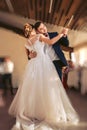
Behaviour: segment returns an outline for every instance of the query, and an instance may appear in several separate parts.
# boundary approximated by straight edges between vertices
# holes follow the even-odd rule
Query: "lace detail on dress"
[[[25,47],[31,51],[33,51],[31,50],[35,51],[35,47],[34,47],[37,41],[39,41],[39,39],[40,35],[38,34],[35,36],[34,36],[27,40],[27,44],[26,42]],[[34,43],[33,44],[33,42],[34,42]],[[41,44],[41,43],[40,42],[40,44]]]
[[[27,44],[26,42],[25,47],[30,51],[35,51],[34,44],[33,45],[30,39],[28,39]]]

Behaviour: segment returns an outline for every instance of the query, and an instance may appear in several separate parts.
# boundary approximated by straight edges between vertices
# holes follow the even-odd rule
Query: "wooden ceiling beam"
[[[74,17],[70,25],[70,29],[76,29],[74,30],[78,29],[82,29],[83,26],[83,29],[86,24],[84,23],[87,23],[87,0],[56,0],[52,0],[52,8],[50,14],[49,12],[50,4],[51,0],[21,0],[21,3],[20,0],[14,1],[16,0],[10,0],[11,3],[14,10],[14,14],[17,15],[22,16],[22,17],[36,20],[40,20],[44,22],[44,23],[48,23],[60,26],[62,26],[66,27],[67,24],[72,15],[74,15]],[[8,6],[9,3],[8,3],[7,4],[5,0],[0,0],[0,11],[5,12],[7,12],[12,13],[11,9]],[[7,2],[9,1],[7,0]],[[81,25],[81,28],[80,27]]]
[[[44,10],[45,16],[45,22],[48,23],[49,21],[49,12],[50,4],[50,0],[45,0],[45,6]]]
[[[67,18],[67,16],[65,15],[67,7],[64,5],[68,5],[70,0],[63,0],[61,6],[61,14],[60,18],[61,17],[59,22],[58,20],[58,24],[61,26],[64,26],[65,22],[65,21]]]
[[[57,8],[59,4],[59,2],[60,1],[56,0],[55,1],[53,9],[54,11],[51,18],[52,19],[52,23],[55,24],[57,17]]]
[[[5,0],[0,0],[0,11],[10,12],[9,11],[9,9]]]

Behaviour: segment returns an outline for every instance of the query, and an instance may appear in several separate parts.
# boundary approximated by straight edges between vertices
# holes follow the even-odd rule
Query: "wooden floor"
[[[59,130],[87,130],[87,95],[81,95],[80,91],[78,91],[73,89],[69,89],[68,88],[67,93],[74,107],[78,113],[80,117],[80,123],[77,125],[69,125]],[[15,122],[15,118],[11,117],[8,113],[8,110],[11,103],[14,97],[15,96],[11,95],[10,91],[8,89],[7,94],[5,97],[0,96],[0,126],[0,130],[11,130],[12,127]],[[2,94],[2,91],[0,91],[0,95]],[[16,90],[13,91],[16,93]],[[58,130],[60,129],[55,129]]]

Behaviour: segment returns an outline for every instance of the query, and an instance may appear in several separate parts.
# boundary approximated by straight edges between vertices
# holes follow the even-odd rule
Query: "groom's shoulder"
[[[49,35],[58,35],[58,32],[48,32]]]

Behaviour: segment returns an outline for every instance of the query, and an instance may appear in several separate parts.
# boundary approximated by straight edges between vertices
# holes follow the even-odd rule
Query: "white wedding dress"
[[[41,43],[37,38],[36,43],[32,45],[26,44],[27,49],[31,50],[33,49],[37,52],[37,56],[28,61],[28,63],[26,67],[24,77],[23,75],[23,80],[19,87],[17,92],[11,105],[9,111],[10,114],[15,116],[17,120],[17,122],[15,126],[14,126],[12,130],[40,130],[51,130],[47,124],[51,124],[53,123],[59,125],[57,124],[64,123],[77,123],[79,120],[78,116],[76,112],[72,106],[60,80],[57,73],[55,68],[53,64],[48,55],[44,50],[45,43]],[[38,123],[39,127],[38,129],[35,127],[33,126]],[[40,127],[41,125],[41,129]]]

